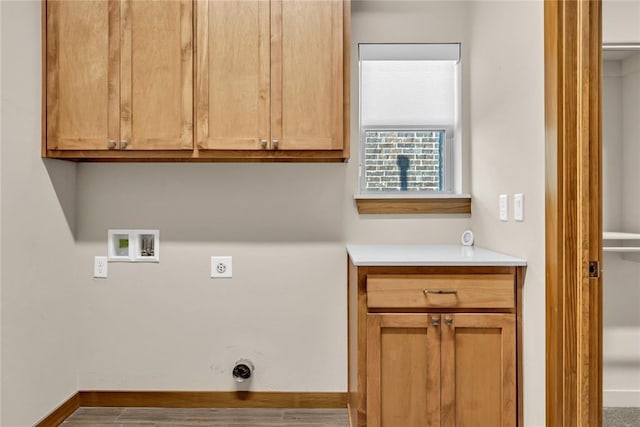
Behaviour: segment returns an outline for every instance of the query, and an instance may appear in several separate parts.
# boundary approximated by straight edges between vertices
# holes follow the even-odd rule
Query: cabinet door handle
[[[128,144],[128,141],[124,140],[123,139],[120,143],[120,148],[122,149],[126,149]]]
[[[273,139],[275,140],[272,140],[272,146],[271,148],[275,150],[279,149],[278,148],[279,141],[277,139]]]
[[[437,327],[438,326],[440,325],[440,316],[432,316],[431,319],[432,325]]]
[[[116,141],[114,140],[109,140],[108,143],[108,148],[110,149],[114,149],[116,146]]]
[[[268,141],[266,139],[262,139],[260,142],[261,146],[262,149],[266,149],[267,147]]]
[[[453,324],[453,318],[451,317],[446,317],[445,320],[446,325],[448,326],[452,326]]]
[[[457,294],[457,290],[435,290],[423,289],[423,293],[426,295],[431,294]]]

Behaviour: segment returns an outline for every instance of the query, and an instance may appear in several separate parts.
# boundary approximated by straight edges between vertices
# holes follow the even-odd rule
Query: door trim
[[[601,1],[551,0],[544,3],[545,61],[546,181],[545,185],[546,271],[546,426],[601,426],[602,420],[602,278],[588,278],[588,261],[602,259],[601,254],[601,107],[600,103],[601,75]]]

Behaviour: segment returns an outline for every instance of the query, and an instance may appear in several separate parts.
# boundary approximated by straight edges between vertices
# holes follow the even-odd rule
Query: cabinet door
[[[271,97],[272,139],[278,141],[277,148],[288,150],[340,150],[343,146],[343,1],[331,0],[298,1],[292,0],[272,0]]]
[[[46,50],[47,85],[46,92],[46,120],[47,148],[51,150],[105,150],[109,148],[108,141],[119,139],[119,74],[120,14],[119,3],[105,0],[67,1],[49,0],[46,4],[47,45]]]
[[[516,426],[516,355],[515,314],[444,314],[442,327],[442,426],[447,427],[465,427],[486,426],[507,427]]]
[[[121,4],[122,10],[121,83],[121,140],[127,142],[119,148],[138,150],[169,150],[193,148],[192,63],[192,12],[193,6],[191,0],[123,0]]]
[[[369,314],[367,324],[367,427],[433,427],[440,426],[440,327],[433,324],[441,317],[422,314]]]
[[[229,0],[199,0],[196,7],[197,44],[196,88],[197,122],[196,136],[199,149],[244,150],[264,149],[261,142],[270,139],[269,98],[270,60],[269,56],[270,20],[269,1]]]

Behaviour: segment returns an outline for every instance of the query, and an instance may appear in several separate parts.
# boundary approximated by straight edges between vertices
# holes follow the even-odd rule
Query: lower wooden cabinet
[[[515,316],[510,314],[369,314],[367,321],[367,406],[367,424],[372,427],[385,426],[514,426],[516,417]]]
[[[441,425],[441,330],[434,322],[441,320],[439,315],[369,314],[367,321],[367,426],[425,426],[433,427]]]
[[[465,267],[463,272],[457,267],[359,267],[349,264],[349,402],[352,425],[375,427],[473,427],[481,426],[510,427],[522,424],[520,329],[520,297],[524,267]],[[511,291],[505,293],[505,283]]]
[[[451,316],[443,316],[441,351],[442,393],[441,425],[446,427],[461,426],[515,426],[517,406],[516,355],[516,320],[514,314],[455,314]]]

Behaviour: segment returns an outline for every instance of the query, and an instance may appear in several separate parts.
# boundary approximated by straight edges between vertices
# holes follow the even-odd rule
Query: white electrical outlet
[[[504,194],[500,194],[502,195],[499,195],[499,217],[500,221],[508,221],[508,195]]]
[[[523,193],[516,193],[518,194],[514,194],[514,220],[517,221],[524,221],[524,197]]]
[[[232,278],[232,256],[211,256],[211,278]]]
[[[94,261],[94,278],[107,278],[107,274],[108,258],[105,256],[95,256]]]

